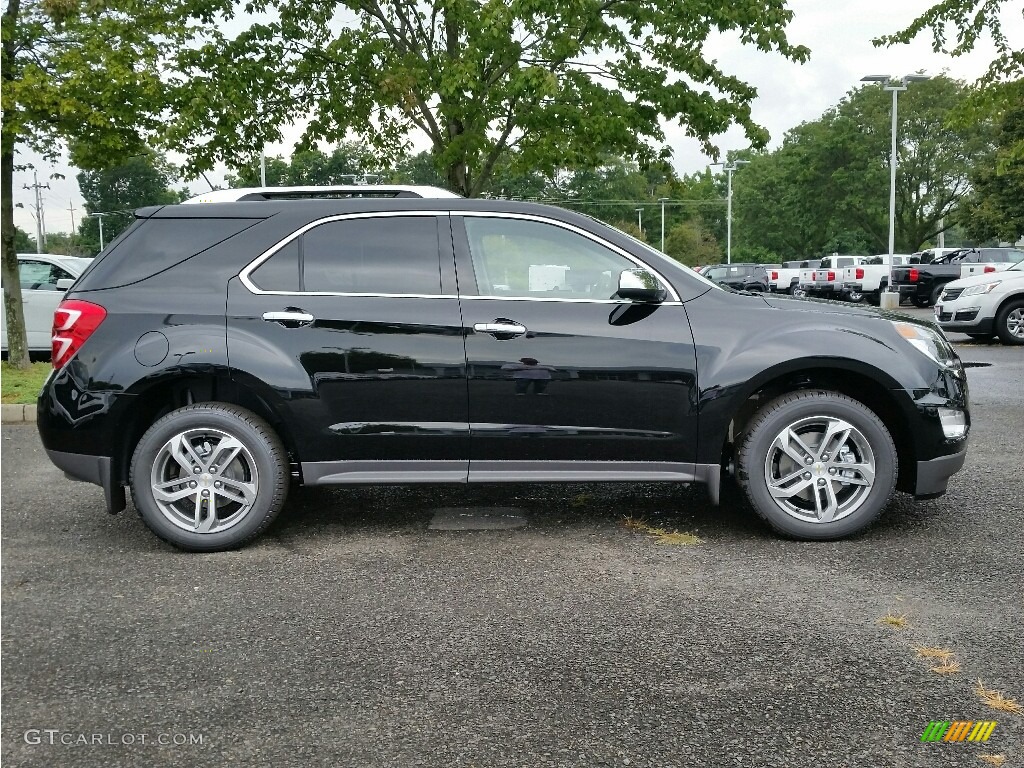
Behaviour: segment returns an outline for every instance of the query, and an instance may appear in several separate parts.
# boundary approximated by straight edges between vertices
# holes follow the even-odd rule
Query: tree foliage
[[[804,124],[788,132],[779,151],[757,155],[734,176],[734,241],[744,245],[760,245],[788,260],[838,251],[847,253],[884,252],[888,244],[888,220],[891,95],[878,86],[866,86],[852,91],[840,104],[815,121]],[[986,163],[992,149],[993,128],[985,121],[965,126],[949,122],[949,115],[971,94],[968,87],[945,76],[915,84],[899,98],[896,228],[896,251],[915,251],[953,223],[958,206],[970,190],[969,171],[977,163]]]
[[[170,187],[177,174],[161,155],[148,148],[121,163],[101,170],[83,171],[78,174],[77,179],[87,214],[103,214],[104,243],[109,243],[132,222],[134,209],[146,206],[178,203],[182,197]],[[99,216],[88,215],[79,226],[77,246],[84,254],[95,255],[100,251]]]
[[[607,153],[650,160],[663,142],[662,120],[678,121],[713,154],[710,138],[738,123],[754,145],[764,145],[768,135],[750,116],[755,89],[704,57],[702,46],[712,32],[735,33],[743,43],[802,62],[809,51],[788,41],[785,29],[792,16],[785,0],[735,0],[729,3],[640,0],[431,0],[253,0],[245,6],[248,12],[267,15],[233,38],[219,29],[208,30],[206,42],[181,56],[170,139],[193,158],[192,169],[208,168],[220,160],[234,167],[251,164],[262,146],[281,139],[281,126],[308,117],[305,140],[336,142],[357,134],[389,165],[404,152],[411,131],[418,130],[428,138],[434,163],[452,189],[467,196],[482,195],[501,160],[514,157],[518,171],[534,170],[549,174],[559,167],[592,167]]]
[[[14,246],[17,253],[32,253],[36,252],[36,243],[35,238],[31,236],[19,227],[15,227],[14,236]]]
[[[296,186],[311,185],[322,186],[358,183],[382,176],[380,169],[370,148],[358,142],[344,142],[328,154],[318,149],[308,149],[294,153],[288,160],[279,156],[266,158],[266,177],[268,186]],[[253,163],[240,167],[235,175],[229,175],[227,180],[230,187],[255,187],[261,184],[259,160]]]
[[[665,250],[668,255],[684,264],[691,266],[703,265],[722,262],[723,258],[723,251],[715,239],[713,234],[702,225],[699,219],[693,219],[679,223],[667,233]]]
[[[51,157],[64,145],[70,148],[72,162],[80,168],[98,168],[143,146],[145,136],[160,129],[166,83],[163,79],[166,55],[190,34],[184,20],[193,9],[188,4],[193,0],[154,0],[144,3],[121,0],[87,3],[74,0],[8,0],[2,17],[2,139],[0,143],[0,220],[5,308],[11,364],[22,367],[28,363],[13,227],[13,177],[17,148],[27,147]]]

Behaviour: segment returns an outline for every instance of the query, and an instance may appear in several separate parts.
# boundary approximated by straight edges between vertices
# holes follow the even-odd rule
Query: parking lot
[[[960,343],[957,349],[969,368],[974,421],[967,464],[941,499],[919,502],[898,494],[875,527],[848,542],[809,544],[778,539],[754,516],[736,490],[726,488],[721,508],[709,506],[703,489],[654,484],[445,488],[296,489],[270,533],[239,552],[189,556],[162,544],[145,529],[132,507],[117,517],[104,514],[100,489],[67,481],[47,460],[32,425],[3,427],[3,758],[11,766],[295,765],[380,766],[664,766],[668,765],[881,766],[983,765],[979,756],[1003,754],[1011,766],[1024,762],[1024,717],[986,708],[974,690],[977,683],[1024,700],[1024,659],[1021,554],[1024,549],[1024,484],[1019,436],[1024,432],[1024,352],[997,344]],[[988,743],[920,743],[922,731],[935,720],[996,720]],[[430,528],[436,513],[454,510],[469,529],[522,516],[523,528],[453,531]],[[623,523],[627,516],[666,530],[695,534],[698,543],[669,544]],[[949,648],[961,671],[938,675],[914,648]]]

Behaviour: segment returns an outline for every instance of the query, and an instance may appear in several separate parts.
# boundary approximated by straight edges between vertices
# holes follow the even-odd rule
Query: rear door
[[[662,304],[636,304],[616,298],[619,272],[637,267],[638,262],[589,233],[564,223],[527,214],[453,216],[460,290],[466,331],[471,449],[470,481],[518,480],[685,479],[693,475],[696,452],[697,402],[695,349],[684,307],[672,298]]]
[[[468,427],[462,322],[455,286],[449,217],[436,211],[338,215],[309,224],[277,245],[230,282],[228,302],[228,349],[234,374],[253,387],[268,387],[297,439],[305,483],[465,481],[468,464]]]

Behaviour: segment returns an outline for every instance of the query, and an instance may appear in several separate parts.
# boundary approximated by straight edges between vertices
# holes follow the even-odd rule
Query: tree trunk
[[[2,269],[0,273],[2,280],[9,363],[14,367],[24,369],[29,366],[29,359],[15,239],[15,230],[13,216],[13,183],[14,157],[13,142],[5,134],[0,161],[0,242],[2,246]],[[5,126],[4,134],[8,133]]]

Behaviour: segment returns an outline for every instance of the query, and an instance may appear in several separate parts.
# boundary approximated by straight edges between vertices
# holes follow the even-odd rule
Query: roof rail
[[[256,187],[216,190],[199,195],[184,201],[184,204],[300,199],[379,198],[456,198],[460,196],[439,187],[411,185],[345,185],[339,186]]]

